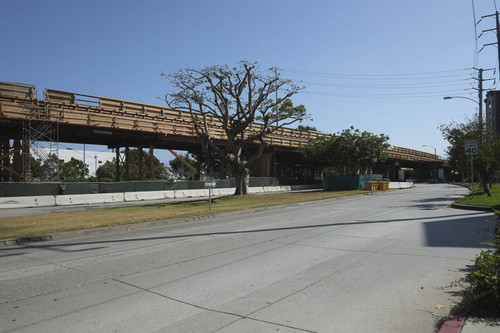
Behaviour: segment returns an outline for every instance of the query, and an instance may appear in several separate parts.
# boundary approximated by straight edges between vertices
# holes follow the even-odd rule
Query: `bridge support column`
[[[138,156],[139,162],[138,160],[139,176],[139,180],[143,180],[144,178],[144,165],[143,161],[144,157],[143,148],[144,147],[140,146],[138,148]]]
[[[276,152],[273,152],[273,175],[271,176],[276,177],[277,177],[277,166],[278,162],[277,161],[277,156]]]
[[[19,182],[21,181],[21,177],[23,172],[22,167],[21,145],[21,140],[19,137],[15,138],[14,137],[13,146],[14,151],[13,158],[13,164],[14,174],[13,178],[15,182]]]
[[[128,181],[130,180],[130,172],[129,155],[129,147],[125,147],[125,180]]]
[[[10,162],[10,140],[8,139],[3,139],[0,143],[0,156],[3,156],[0,160],[0,181],[5,181],[5,182],[9,181],[10,175],[10,171],[11,167]]]
[[[390,174],[389,178],[393,180],[398,180],[399,176],[399,162],[397,161],[396,160],[393,164]]]
[[[253,176],[262,177],[271,177],[272,175],[272,165],[273,159],[275,162],[275,158],[274,153],[263,153],[262,157],[258,160],[255,163],[253,167],[254,167],[255,172],[253,172]]]
[[[270,175],[270,168],[271,164],[270,164],[272,160],[272,155],[271,153],[267,153],[266,152],[264,161],[265,165],[264,167],[265,169],[265,177],[269,177]]]
[[[152,145],[150,145],[149,150],[149,166],[150,172],[149,176],[150,180],[154,180],[154,176],[155,172],[154,167],[154,146]]]
[[[117,183],[120,179],[120,156],[119,147],[116,147],[115,154],[115,180]]]
[[[30,141],[29,136],[27,132],[25,132],[24,134],[23,132],[22,143],[22,161],[23,177],[23,181],[28,181],[30,178]]]

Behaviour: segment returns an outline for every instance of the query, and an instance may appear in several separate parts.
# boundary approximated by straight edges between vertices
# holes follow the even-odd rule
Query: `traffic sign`
[[[466,155],[477,155],[478,153],[478,141],[476,140],[465,140],[464,144],[465,154]]]
[[[212,189],[216,187],[216,181],[212,180],[208,181],[205,181],[204,183],[204,187],[209,189],[209,210],[211,210],[212,200]]]
[[[216,181],[205,181],[204,186],[206,188],[215,188],[217,184],[216,185]]]

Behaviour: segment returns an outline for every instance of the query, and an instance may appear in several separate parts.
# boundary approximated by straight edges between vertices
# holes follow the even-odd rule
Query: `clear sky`
[[[351,126],[378,134],[383,133],[390,136],[390,144],[434,153],[433,149],[422,145],[434,146],[442,156],[447,145],[437,127],[452,121],[463,121],[477,112],[477,104],[465,99],[443,100],[443,96],[463,96],[478,100],[474,68],[498,68],[497,46],[488,46],[478,53],[483,44],[495,42],[495,35],[489,31],[476,41],[476,33],[496,27],[494,18],[485,18],[476,27],[474,22],[496,11],[495,0],[308,0],[230,0],[94,1],[18,0],[2,1],[0,27],[0,80],[33,84],[37,86],[39,97],[43,97],[43,89],[47,88],[163,105],[162,97],[170,89],[167,80],[160,75],[188,67],[197,68],[217,64],[235,65],[239,60],[258,61],[262,70],[275,66],[283,70],[281,76],[302,82],[307,88],[293,98],[294,104],[304,104],[314,120],[302,124],[314,126],[320,131],[334,133]],[[485,88],[495,88],[496,81],[485,81]],[[485,78],[499,77],[491,71],[485,73]]]

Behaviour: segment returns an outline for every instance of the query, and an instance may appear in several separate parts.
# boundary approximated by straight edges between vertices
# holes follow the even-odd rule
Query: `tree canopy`
[[[83,163],[83,161],[73,158],[70,161],[66,162],[56,156],[58,155],[50,153],[44,160],[37,159],[30,157],[31,162],[30,163],[31,179],[38,181],[45,181],[58,180],[70,182],[77,182],[86,181],[89,175],[89,171],[88,166]]]
[[[141,176],[139,169],[139,163],[140,155],[138,149],[129,149],[129,172],[130,180],[136,180],[148,178],[150,173],[149,158],[149,152],[143,152],[143,173]],[[117,179],[126,179],[125,161],[120,160],[119,164],[120,168],[120,172],[119,177],[116,177],[116,158],[113,158],[111,162],[107,161],[97,169],[96,174],[99,181],[113,181]],[[153,157],[154,179],[167,179],[171,176],[164,164],[159,161],[159,159],[154,156]]]
[[[461,123],[454,122],[439,126],[443,136],[450,144],[447,149],[448,160],[451,167],[452,167],[461,174],[470,175],[471,165],[471,157],[465,154],[465,140],[478,140],[478,155],[474,156],[474,168],[479,175],[486,191],[490,196],[486,183],[500,168],[500,135],[496,133],[484,123],[479,123],[478,118]]]
[[[366,171],[369,166],[373,164],[373,160],[382,158],[384,149],[389,147],[388,141],[389,137],[383,134],[378,135],[365,131],[362,132],[352,126],[336,134],[319,138],[311,141],[307,146],[303,148],[303,154],[306,159],[315,163],[327,166],[334,169],[338,174],[346,174]]]
[[[298,125],[297,129],[299,130],[306,131],[317,131],[317,128],[313,126],[305,125]]]
[[[196,176],[194,172],[188,167],[187,167],[179,157],[175,157],[175,158],[169,161],[170,168],[172,173],[173,177],[177,179],[188,179]],[[179,156],[192,166],[194,167],[197,163],[196,157],[191,154],[188,153],[184,154],[179,154]]]
[[[247,194],[249,166],[261,157],[266,145],[266,136],[280,128],[302,120],[307,117],[306,110],[303,105],[294,106],[290,98],[304,88],[289,80],[281,78],[280,72],[276,68],[272,68],[264,73],[260,72],[257,64],[243,61],[233,68],[219,65],[206,67],[199,69],[184,69],[169,75],[162,74],[168,78],[173,89],[165,97],[167,105],[172,108],[189,112],[192,118],[197,135],[201,138],[204,159],[211,157],[227,166],[236,180],[236,195]],[[222,144],[214,139],[214,128],[210,126],[214,119],[219,122],[227,139]],[[259,143],[256,149],[248,149],[249,143]],[[258,122],[258,126],[253,125]]]

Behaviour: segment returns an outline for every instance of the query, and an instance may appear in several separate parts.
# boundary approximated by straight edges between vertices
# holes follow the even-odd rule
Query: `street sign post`
[[[471,159],[471,175],[472,193],[472,197],[474,197],[474,183],[473,162],[473,156],[478,154],[478,140],[465,140],[464,145],[465,155],[470,155]]]
[[[212,189],[216,187],[217,184],[216,181],[211,180],[209,181],[205,181],[204,186],[204,187],[209,189],[209,210],[211,210],[211,203],[212,193]]]

